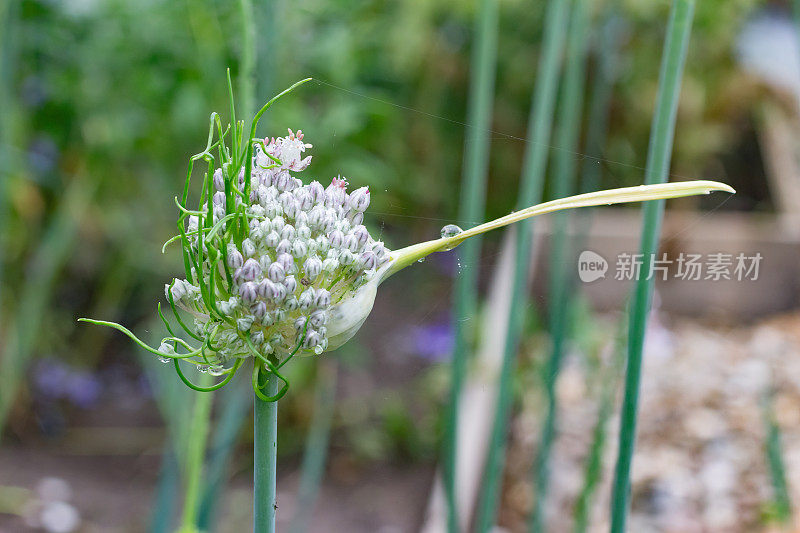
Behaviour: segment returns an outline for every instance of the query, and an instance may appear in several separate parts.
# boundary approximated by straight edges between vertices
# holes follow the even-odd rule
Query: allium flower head
[[[528,208],[465,231],[451,224],[442,229],[442,238],[391,251],[372,237],[363,222],[371,199],[367,186],[349,190],[347,178],[334,176],[327,185],[301,177],[313,160],[302,132],[289,130],[285,137],[255,139],[255,127],[264,110],[295,85],[266,104],[255,117],[247,140],[242,136],[243,124],[236,121],[224,131],[217,115],[212,113],[207,149],[192,158],[182,198],[175,200],[179,210],[178,235],[168,241],[181,243],[185,274],[165,286],[165,295],[178,324],[192,343],[176,335],[159,308],[159,313],[169,334],[157,349],[147,345],[120,324],[93,320],[88,321],[114,327],[165,361],[172,361],[181,379],[198,390],[212,390],[226,384],[245,360],[254,359],[254,390],[261,395],[258,372],[271,372],[286,383],[275,400],[289,387],[278,369],[296,354],[317,355],[340,346],[357,332],[372,309],[379,284],[392,274],[433,252],[450,250],[469,237],[540,214],[568,208],[699,194],[730,187],[713,182],[690,182],[604,191],[560,200]],[[181,359],[228,377],[211,388],[193,386],[180,371]],[[194,162],[207,163],[195,210],[188,207]]]

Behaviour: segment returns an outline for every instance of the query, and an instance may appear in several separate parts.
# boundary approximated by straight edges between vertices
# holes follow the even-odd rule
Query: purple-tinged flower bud
[[[267,277],[273,282],[277,283],[283,281],[285,278],[285,270],[282,264],[277,261],[271,264],[267,272]]]
[[[302,227],[307,227],[309,223],[308,220],[308,213],[304,211],[299,211],[295,216],[295,226],[298,231]]]
[[[333,179],[331,184],[325,189],[325,205],[332,208],[341,207],[345,201],[347,181],[341,177]]]
[[[343,244],[344,247],[351,252],[357,252],[359,248],[359,244],[357,238],[352,234],[348,234],[345,238]]]
[[[303,269],[307,278],[313,282],[320,274],[322,270],[322,262],[319,257],[315,256],[311,256],[304,262]]]
[[[354,254],[347,249],[340,250],[339,259],[340,263],[344,265],[350,265],[354,263],[355,259]]]
[[[370,204],[370,195],[368,187],[362,187],[352,192],[349,197],[350,208],[358,212],[364,212]]]
[[[253,281],[249,281],[242,284],[239,288],[239,293],[241,300],[244,305],[249,305],[253,303],[257,300],[258,294],[258,287]]]
[[[242,268],[237,268],[234,272],[232,276],[234,284],[238,285],[242,284],[245,280],[244,280]]]
[[[297,238],[307,241],[311,240],[312,230],[306,225],[298,225],[296,230],[296,234]]]
[[[255,318],[261,321],[267,312],[267,306],[265,302],[260,301],[251,306],[251,311]]]
[[[288,171],[282,170],[277,172],[273,179],[273,186],[278,190],[282,192],[287,190],[294,184],[289,182],[293,181]]]
[[[299,259],[307,255],[308,251],[308,247],[304,241],[300,239],[296,239],[292,244],[291,252],[293,256]]]
[[[274,301],[277,295],[276,283],[268,279],[263,279],[258,285],[258,293],[261,297],[266,299],[270,301]]]
[[[287,275],[291,273],[295,270],[295,266],[294,259],[290,254],[286,253],[282,253],[277,255],[276,261],[280,263],[283,267]]]
[[[242,243],[242,252],[244,256],[249,258],[253,257],[256,253],[256,248],[253,242],[249,239],[244,239]]]
[[[298,189],[295,194],[295,196],[299,209],[303,211],[308,211],[314,206],[314,202],[310,195],[306,189]]]
[[[323,339],[327,336],[327,327],[323,326],[321,326],[316,330]]]
[[[261,230],[260,226],[260,222],[258,219],[254,218],[250,219],[248,225],[251,233],[256,230],[260,231]]]
[[[284,285],[280,284],[275,284],[276,293],[274,302],[278,303],[282,302],[287,296],[287,291]]]
[[[223,173],[221,168],[216,168],[213,174],[213,182],[214,188],[218,191],[223,191],[225,190]]]
[[[286,288],[288,294],[293,294],[297,287],[297,282],[295,277],[290,275],[284,279],[283,284]]]
[[[262,272],[261,266],[257,260],[253,258],[250,258],[246,260],[241,268],[241,272],[242,278],[246,281],[251,281],[261,276]]]
[[[295,320],[294,324],[295,330],[299,333],[303,331],[308,320],[306,316],[300,316]]]
[[[218,205],[214,205],[212,211],[212,213],[214,221],[217,221],[225,217],[225,208],[222,206]]]
[[[212,201],[214,206],[220,206],[224,207],[226,204],[226,198],[225,193],[221,191],[218,191],[213,194]]]
[[[282,239],[290,241],[294,239],[296,231],[295,232],[295,227],[290,224],[286,224],[282,229],[280,233]]]
[[[275,231],[280,232],[286,224],[285,219],[281,216],[275,216],[277,217],[273,217],[272,224],[272,229]]]
[[[382,241],[375,241],[371,246],[371,250],[375,253],[379,260],[388,255],[388,253]]]
[[[330,292],[325,289],[319,289],[316,290],[314,301],[314,305],[319,308],[324,308],[328,307],[331,303],[331,297]]]
[[[370,238],[369,232],[365,226],[361,225],[357,225],[352,229],[352,234],[356,239],[358,243],[359,249],[363,249],[368,242]]]
[[[286,253],[290,253],[292,249],[292,242],[286,239],[282,239],[279,243],[276,248],[278,254]]]
[[[271,221],[272,220],[266,219],[259,222],[261,231],[262,231],[265,236],[269,234],[272,230]]]
[[[330,248],[330,243],[325,235],[321,235],[316,238],[317,247],[320,252],[327,252]]]
[[[306,188],[312,200],[315,204],[319,204],[324,202],[325,198],[325,191],[321,183],[315,180],[310,183]]]
[[[235,246],[236,245],[230,244],[227,250],[227,263],[230,268],[235,269],[241,268],[243,264],[244,260],[242,255]]]
[[[242,189],[245,179],[245,170],[243,166],[239,171],[238,174],[238,185],[239,189]]]
[[[265,208],[273,201],[274,196],[270,193],[275,191],[267,187],[262,186],[258,188],[258,201],[261,206]]]
[[[295,200],[293,200],[284,207],[284,214],[289,218],[293,220],[300,211],[297,203]]]
[[[247,316],[237,320],[237,326],[239,330],[244,332],[250,330],[252,326],[253,322],[253,316]]]
[[[274,248],[278,245],[281,239],[280,234],[274,230],[269,232],[264,239],[264,243],[267,247]]]
[[[344,239],[344,234],[340,230],[336,229],[328,234],[328,239],[332,248],[339,248],[343,245]]]
[[[362,266],[365,270],[371,270],[376,268],[378,264],[378,259],[375,253],[371,251],[366,251],[361,254],[360,258],[360,262]]]
[[[310,316],[310,325],[316,329],[320,328],[326,324],[328,319],[328,313],[324,310],[320,309],[312,312]]]
[[[188,218],[187,227],[187,231],[190,232],[197,231],[199,226],[199,218],[195,215],[190,215]]]
[[[257,204],[251,204],[251,205],[247,207],[247,215],[259,218],[263,218],[265,214],[265,209],[261,205]]]
[[[328,258],[323,261],[323,270],[327,273],[333,273],[339,266],[339,260],[332,258]]]
[[[315,298],[315,292],[313,288],[309,288],[302,292],[298,300],[301,309],[307,309],[313,305]]]

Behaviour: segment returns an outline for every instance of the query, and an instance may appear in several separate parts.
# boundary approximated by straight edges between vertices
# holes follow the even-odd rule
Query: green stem
[[[210,417],[213,395],[205,392],[199,392],[194,395],[195,399],[195,404],[188,436],[188,443],[186,459],[186,484],[185,495],[180,532],[185,533],[198,531],[196,526],[201,490],[202,475],[204,466],[206,445],[209,428]],[[204,374],[200,381],[206,383],[210,381],[208,375]]]
[[[490,143],[490,124],[494,94],[498,32],[498,0],[480,0],[480,12],[475,21],[476,39],[472,54],[469,102],[465,143],[463,183],[459,212],[459,220],[464,221],[482,220],[485,209],[485,199]],[[451,380],[443,439],[442,460],[443,481],[447,504],[447,528],[450,533],[455,533],[460,530],[457,499],[456,460],[458,452],[458,426],[459,400],[466,373],[469,341],[468,332],[474,328],[469,321],[476,315],[477,305],[476,293],[481,240],[472,238],[459,249],[460,262],[467,267],[456,279],[455,285],[454,312],[455,343],[451,368]]]
[[[277,506],[276,497],[277,443],[277,413],[278,401],[266,402],[255,396],[254,403],[254,533],[274,533]],[[269,396],[276,395],[279,389],[279,380],[275,374],[269,372],[265,394]]]
[[[499,501],[500,480],[505,460],[505,439],[512,394],[511,380],[516,362],[517,347],[524,322],[527,300],[527,272],[531,255],[532,223],[526,220],[519,225],[515,245],[515,263],[509,325],[505,342],[493,425],[485,467],[484,484],[480,499],[476,524],[476,530],[481,533],[487,532],[493,527]],[[530,139],[527,146],[519,197],[519,206],[535,205],[541,200],[545,169],[552,128],[555,98],[557,91],[562,52],[565,40],[570,0],[549,0],[547,9],[541,58],[532,99],[528,130]]]
[[[567,263],[572,252],[567,230],[568,212],[555,214],[554,221],[554,230],[551,241],[549,307],[552,348],[543,378],[547,404],[546,416],[542,428],[538,455],[535,465],[534,475],[536,495],[534,511],[531,517],[530,530],[537,533],[544,530],[544,509],[549,489],[549,469],[550,453],[555,435],[558,409],[555,385],[560,370],[567,327],[569,290]],[[558,151],[554,163],[554,177],[553,194],[557,198],[569,195],[574,187],[576,161],[574,154],[578,149],[585,80],[585,72],[589,24],[589,11],[586,0],[574,0],[570,22],[568,50],[559,109],[558,129],[556,143],[562,150]]]
[[[634,451],[643,348],[648,314],[651,302],[653,282],[650,275],[652,264],[650,260],[656,254],[664,208],[664,201],[654,201],[643,205],[643,217],[644,225],[641,243],[642,257],[647,258],[632,299],[624,396],[619,437],[619,447],[613,488],[610,531],[614,533],[624,533],[628,512],[631,464]],[[694,9],[694,0],[673,0],[659,78],[659,86],[654,120],[652,125],[645,180],[647,184],[667,182],[670,162],[681,82],[689,40]]]
[[[310,519],[312,515],[311,511],[316,501],[326,462],[329,440],[333,419],[335,403],[334,403],[337,379],[337,369],[335,360],[331,360],[327,364],[323,362],[317,368],[318,372],[313,415],[307,439],[298,494],[296,510],[289,529],[290,533],[305,533],[308,529]]]
[[[774,415],[773,400],[773,394],[771,390],[762,398],[762,410],[766,433],[765,446],[766,457],[773,489],[774,512],[779,523],[786,525],[791,524],[792,513],[790,493],[785,473],[786,469],[783,457],[781,442],[781,432]]]

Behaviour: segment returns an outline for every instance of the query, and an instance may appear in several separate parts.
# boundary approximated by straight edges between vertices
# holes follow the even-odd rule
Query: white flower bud
[[[353,234],[348,234],[344,240],[343,246],[351,252],[357,252],[359,248],[359,244],[357,239]]]
[[[362,187],[352,192],[349,197],[349,202],[350,208],[358,212],[364,212],[370,204],[370,195],[368,187]]]
[[[306,188],[312,200],[315,204],[319,204],[324,202],[325,196],[325,191],[321,183],[315,180],[310,183]]]
[[[268,233],[264,239],[264,243],[267,247],[274,248],[277,246],[281,239],[280,234],[276,231],[273,230]]]
[[[218,205],[214,205],[213,208],[212,212],[213,220],[216,221],[220,220],[220,219],[224,218],[225,214],[225,208],[222,206]]]
[[[277,253],[280,254],[286,253],[290,253],[292,249],[292,244],[289,240],[283,239],[278,244],[276,248]]]
[[[304,241],[300,239],[296,239],[292,244],[292,249],[291,251],[294,257],[301,258],[308,254],[308,247]]]
[[[244,332],[249,330],[252,326],[253,322],[253,316],[247,316],[237,320],[237,326],[239,330]]]
[[[265,215],[270,218],[274,218],[281,215],[283,211],[281,206],[277,202],[271,201],[265,205]]]
[[[227,263],[230,268],[235,269],[242,267],[244,260],[242,255],[233,243],[229,243],[227,251]]]
[[[317,289],[314,300],[314,305],[320,308],[325,308],[329,306],[331,302],[331,297],[330,292],[325,289]]]
[[[287,275],[295,271],[295,267],[294,258],[290,254],[286,253],[282,253],[277,255],[276,261],[280,263],[283,267],[285,272]]]
[[[277,322],[277,318],[275,314],[276,313],[267,313],[261,320],[261,324],[268,327],[273,325]]]
[[[378,260],[376,254],[371,251],[366,251],[361,254],[360,259],[361,266],[366,270],[371,270],[376,268],[378,264]]]
[[[316,229],[321,229],[325,225],[327,218],[325,209],[321,205],[317,205],[312,208],[309,212],[308,217],[308,224],[311,228]]]
[[[289,296],[283,303],[283,308],[290,312],[292,312],[299,309],[299,302],[297,298],[293,296]]]
[[[295,227],[290,224],[286,224],[282,229],[280,233],[282,239],[288,240],[290,241],[294,239],[295,235]]]
[[[303,331],[307,321],[308,321],[307,317],[303,316],[300,316],[295,320],[294,325],[295,329],[298,333]]]
[[[319,333],[310,329],[306,334],[305,341],[304,339],[304,344],[306,348],[313,348],[319,346],[321,339]]]
[[[268,253],[264,253],[262,254],[261,254],[258,260],[259,261],[259,265],[261,268],[262,273],[267,271],[272,261]]]
[[[310,195],[306,189],[301,188],[296,191],[295,196],[297,203],[298,207],[303,211],[308,211],[314,206],[314,202]]]
[[[267,306],[265,302],[260,301],[251,306],[251,311],[256,319],[260,322],[267,313]]]
[[[254,217],[261,218],[265,217],[265,209],[261,205],[257,204],[252,204],[252,201],[251,204],[247,209],[247,214]]]
[[[317,329],[323,326],[327,323],[328,317],[328,313],[324,310],[320,309],[312,312],[310,316],[310,322],[311,326]]]
[[[330,247],[330,243],[326,236],[321,235],[316,238],[317,247],[320,252],[327,252]]]
[[[339,260],[332,258],[328,258],[323,261],[323,270],[328,273],[333,273],[339,266]]]
[[[308,220],[308,213],[304,211],[299,211],[295,216],[295,226],[298,231],[303,227],[307,227],[309,223]]]
[[[315,292],[313,288],[308,288],[302,292],[298,299],[301,309],[307,309],[313,305],[315,298]]]
[[[275,231],[280,232],[283,228],[285,224],[285,219],[281,216],[275,216],[277,217],[273,217],[272,224],[272,229]]]
[[[365,226],[361,225],[357,225],[352,229],[352,234],[356,239],[358,243],[359,249],[363,249],[368,242],[370,238],[369,232]]]
[[[332,248],[339,248],[343,245],[344,239],[344,234],[340,230],[336,229],[328,234],[328,239]]]
[[[175,279],[171,289],[170,290],[170,285],[165,285],[165,295],[169,298],[170,293],[174,302],[178,302],[182,300],[189,292],[185,283],[184,280],[179,279]]]
[[[246,305],[249,305],[255,302],[258,296],[258,287],[253,281],[249,281],[242,284],[239,289],[239,292],[242,303]]]
[[[288,276],[284,279],[283,284],[286,288],[288,294],[294,293],[297,287],[297,282],[295,276]]]
[[[277,261],[270,265],[267,272],[267,276],[272,282],[277,283],[283,281],[285,278],[285,270],[282,264]]]
[[[250,258],[254,256],[256,252],[256,248],[253,242],[249,239],[244,239],[242,243],[242,252],[245,257]]]
[[[352,212],[347,215],[347,220],[349,220],[353,226],[362,225],[364,217],[364,213],[360,212]]]
[[[298,225],[296,232],[297,238],[307,241],[311,240],[312,233],[310,228],[306,225]]]
[[[281,170],[274,176],[273,181],[273,186],[278,190],[282,192],[287,190],[294,185],[291,177],[288,171],[284,170]]]
[[[354,263],[355,259],[354,254],[347,249],[340,250],[339,259],[340,263],[344,265],[350,265]]]
[[[251,339],[254,344],[259,345],[263,343],[264,341],[264,335],[262,331],[257,331],[252,333],[251,334]]]
[[[304,262],[303,269],[307,278],[313,282],[320,274],[322,269],[322,261],[316,256],[311,256]]]

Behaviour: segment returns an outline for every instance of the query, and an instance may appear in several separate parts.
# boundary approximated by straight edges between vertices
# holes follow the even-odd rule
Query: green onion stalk
[[[715,190],[733,192],[729,186],[708,180],[609,190],[574,196],[532,206],[466,230],[451,225],[443,228],[442,237],[393,251],[371,236],[364,223],[371,196],[367,186],[348,192],[348,180],[338,175],[325,188],[318,180],[305,183],[296,175],[308,168],[312,158],[304,153],[311,148],[300,130],[283,137],[257,138],[255,132],[260,118],[275,102],[311,79],[299,81],[267,102],[255,115],[247,132],[231,104],[231,122],[224,126],[218,113],[211,113],[206,148],[190,158],[184,189],[175,202],[178,211],[177,234],[164,244],[162,252],[175,243],[183,260],[183,274],[165,285],[165,303],[174,320],[168,320],[159,302],[156,311],[167,332],[158,346],[150,346],[122,324],[83,317],[80,321],[115,328],[172,368],[185,385],[204,395],[226,386],[239,370],[251,372],[250,382],[256,399],[254,532],[274,531],[276,508],[276,403],[291,387],[283,368],[296,356],[316,357],[339,347],[353,337],[369,316],[381,283],[400,270],[433,253],[450,250],[472,237],[539,215],[574,208],[705,194]],[[184,371],[188,364],[217,379],[214,383],[194,383]],[[196,190],[191,189],[196,166],[203,166]],[[196,436],[207,431],[198,423]],[[193,196],[196,207],[189,206]]]

